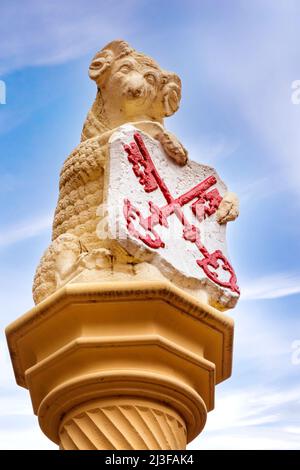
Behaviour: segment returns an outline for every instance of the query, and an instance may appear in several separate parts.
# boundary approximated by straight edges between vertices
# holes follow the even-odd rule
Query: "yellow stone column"
[[[63,449],[185,449],[186,445],[200,433],[205,424],[207,412],[214,408],[214,385],[230,377],[232,360],[233,321],[221,312],[201,302],[167,281],[129,282],[69,284],[50,296],[8,327],[6,333],[16,378],[18,384],[29,389],[34,411],[38,416],[41,428],[46,435]]]

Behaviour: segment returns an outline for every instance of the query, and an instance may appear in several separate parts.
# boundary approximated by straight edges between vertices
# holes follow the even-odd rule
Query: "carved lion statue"
[[[170,116],[177,111],[181,97],[181,82],[178,76],[174,73],[163,70],[153,59],[135,50],[126,41],[118,40],[110,43],[97,53],[90,64],[89,77],[96,82],[97,88],[96,98],[84,123],[80,143],[65,161],[60,175],[59,188],[59,196],[53,223],[52,242],[42,257],[35,274],[33,288],[33,295],[35,302],[39,302],[65,284],[85,273],[85,279],[89,280],[89,271],[93,280],[109,280],[112,275],[117,279],[142,276],[145,271],[151,271],[152,267],[132,257],[114,241],[100,240],[95,229],[103,216],[96,211],[103,201],[104,174],[106,170],[108,139],[121,124],[130,123],[149,134],[160,142],[168,156],[173,159],[180,165],[185,165],[188,155],[186,150],[176,137],[164,128],[164,118]],[[219,222],[224,223],[238,216],[238,203],[234,194],[228,193],[223,199],[218,211]]]

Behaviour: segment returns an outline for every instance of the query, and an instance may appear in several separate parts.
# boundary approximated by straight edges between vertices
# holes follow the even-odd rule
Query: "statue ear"
[[[175,73],[169,73],[164,76],[163,81],[162,95],[163,101],[163,105],[164,113],[165,117],[171,116],[173,114],[178,110],[180,102],[181,96],[181,80]]]
[[[114,55],[111,50],[104,50],[95,55],[90,65],[89,70],[89,76],[92,80],[96,81],[97,84],[100,85],[101,79],[103,76],[105,71],[109,68],[113,61]]]
[[[133,50],[129,44],[125,41],[121,40],[115,40],[106,45],[101,51],[97,53],[93,59],[89,68],[89,75],[92,80],[96,81],[97,85],[100,86],[105,72],[109,69],[115,59],[118,59],[133,52]]]

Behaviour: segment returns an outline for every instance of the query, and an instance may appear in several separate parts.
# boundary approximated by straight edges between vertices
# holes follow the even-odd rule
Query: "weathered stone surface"
[[[80,143],[65,161],[60,175],[59,196],[53,223],[52,243],[45,252],[36,271],[33,288],[34,301],[38,303],[68,283],[81,282],[100,282],[115,281],[134,282],[142,280],[170,280],[200,300],[222,309],[234,306],[238,293],[232,270],[225,259],[225,226],[227,222],[236,218],[238,214],[238,201],[234,193],[226,193],[226,187],[218,178],[213,169],[188,161],[188,153],[177,137],[165,129],[163,120],[177,111],[181,97],[181,80],[175,73],[164,70],[151,58],[136,51],[124,41],[113,41],[95,55],[90,66],[89,75],[97,84],[96,98],[84,124]],[[126,242],[119,240],[119,235],[108,238],[104,229],[108,219],[112,225],[118,216],[114,213],[121,200],[116,191],[113,202],[107,199],[109,184],[112,191],[131,183],[128,178],[137,186],[132,169],[128,173],[121,165],[126,155],[123,148],[116,148],[112,167],[108,147],[108,140],[120,127],[129,123],[146,136],[150,149],[154,149],[159,172],[166,180],[175,198],[209,176],[217,178],[216,186],[223,201],[205,198],[198,207],[213,205],[214,213],[201,222],[201,237],[202,249],[182,238],[182,225],[176,216],[167,217],[167,223],[174,226],[172,233],[178,236],[163,249],[147,249],[131,238]],[[148,209],[142,185],[134,196],[138,197],[144,212]],[[150,194],[157,205],[164,204],[164,198],[160,191]],[[191,221],[194,217],[187,202],[181,209],[188,212],[187,219]],[[158,227],[164,239],[170,235],[170,228]],[[196,236],[185,227],[184,238]],[[216,255],[216,250],[222,250],[222,256]],[[165,157],[159,159],[157,151]],[[230,286],[225,287],[230,277]],[[196,257],[200,250],[202,257]]]
[[[188,228],[187,224],[196,227],[199,231],[201,242],[209,254],[219,251],[227,258],[226,239],[226,226],[218,223],[216,213],[222,197],[227,193],[227,188],[213,168],[190,161],[182,168],[169,158],[159,142],[131,125],[124,125],[115,132],[110,139],[109,159],[106,184],[107,192],[105,198],[107,202],[109,236],[116,239],[135,259],[153,263],[168,279],[183,287],[195,289],[205,287],[209,294],[210,303],[219,304],[225,307],[232,307],[238,298],[238,294],[234,274],[223,268],[224,263],[219,259],[219,268],[208,265],[209,273],[196,262],[204,258],[196,243],[186,239],[183,231]],[[134,153],[138,148],[134,138],[137,132],[149,154],[155,167],[152,173],[141,162],[132,161],[132,156],[128,154],[130,144],[134,143]],[[168,213],[174,202],[168,203],[171,195],[172,200],[178,201],[173,212],[162,221],[152,224],[159,210],[163,208],[161,217]],[[142,226],[144,221],[139,219],[139,212],[144,219],[152,215],[148,222],[149,230]],[[155,181],[155,168],[161,186]],[[210,272],[217,275],[215,280],[210,278]],[[204,191],[198,185],[207,181],[206,187],[202,184]],[[188,195],[194,187],[194,195]],[[222,285],[230,283],[229,287]],[[183,201],[183,194],[187,195]],[[210,195],[215,196],[212,201]],[[182,215],[185,219],[183,224]]]

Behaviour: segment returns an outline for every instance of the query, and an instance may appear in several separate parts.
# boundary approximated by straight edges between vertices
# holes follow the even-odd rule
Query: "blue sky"
[[[300,449],[300,278],[299,255],[300,227],[300,106],[292,102],[292,83],[300,78],[300,2],[296,0],[147,0],[71,0],[25,0],[1,0],[0,79],[5,81],[7,89],[6,105],[0,103],[0,201],[1,219],[0,242],[0,303],[1,307],[0,372],[0,447],[4,449],[43,449],[56,447],[41,433],[32,411],[28,392],[15,385],[3,333],[4,327],[32,306],[31,287],[35,268],[50,239],[52,218],[58,194],[58,175],[64,160],[79,141],[82,124],[96,91],[87,74],[89,62],[94,53],[113,39],[122,38],[130,42],[135,48],[151,55],[165,68],[176,71],[183,80],[183,95],[181,108],[173,117],[166,120],[166,127],[177,135],[187,148],[192,159],[214,165],[231,190],[238,192],[241,203],[241,216],[227,228],[229,251],[243,292],[238,307],[229,313],[236,322],[233,376],[216,388],[216,409],[209,414],[205,430],[188,448],[193,449],[232,449],[237,448]]]

